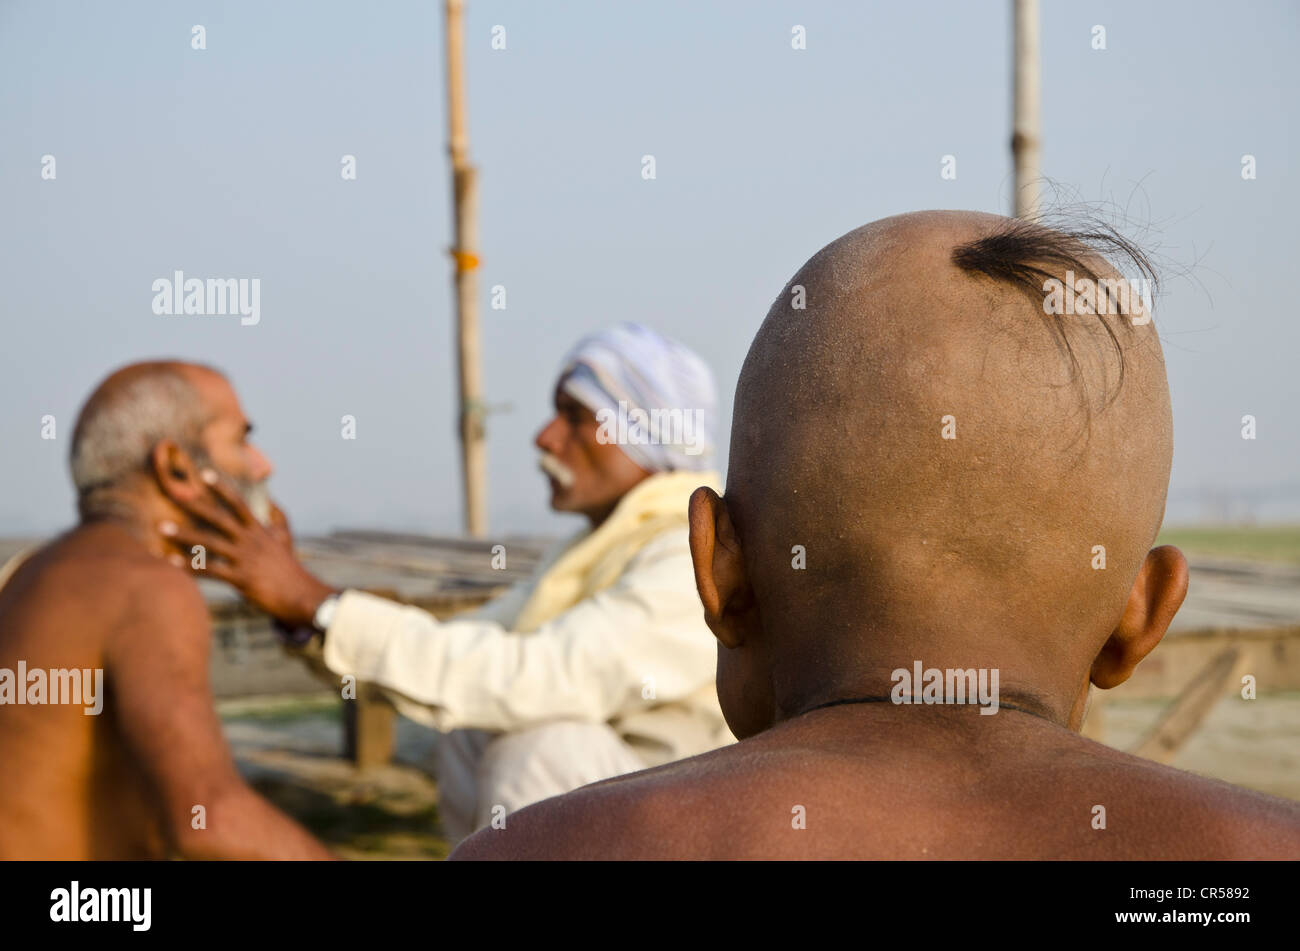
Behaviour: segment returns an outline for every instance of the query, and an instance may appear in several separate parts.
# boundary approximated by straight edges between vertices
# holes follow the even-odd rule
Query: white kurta
[[[472,615],[440,622],[425,611],[354,591],[343,593],[324,640],[324,662],[336,675],[351,675],[380,687],[402,714],[445,733],[463,730],[547,736],[539,727],[551,723],[599,725],[628,748],[625,766],[608,775],[626,771],[630,765],[651,766],[701,753],[733,741],[720,711],[715,690],[716,642],[704,622],[695,588],[686,527],[675,527],[656,536],[631,558],[617,581],[527,634],[512,632],[500,620],[517,616],[531,583],[517,585]],[[605,777],[592,775],[593,767],[573,763],[579,783]],[[568,790],[543,788],[531,801]],[[601,753],[602,762],[619,761],[618,750]],[[517,761],[522,771],[529,751],[521,748]],[[537,569],[540,576],[554,560],[554,555]],[[495,773],[508,773],[498,761]]]

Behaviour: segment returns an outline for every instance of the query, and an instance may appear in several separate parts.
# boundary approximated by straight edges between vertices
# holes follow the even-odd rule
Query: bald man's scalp
[[[1044,652],[1059,650],[1054,631],[1083,629],[1094,652],[1116,619],[1162,518],[1172,448],[1170,404],[1155,324],[1136,325],[1122,316],[1047,316],[1023,283],[979,262],[1021,267],[1022,273],[1120,275],[1081,239],[992,215],[963,212],[923,212],[877,221],[833,241],[802,266],[773,306],[749,351],[737,386],[727,495],[770,629],[830,632],[875,630],[881,638],[952,626],[957,618],[975,639],[983,629],[1018,629]],[[791,572],[789,552],[796,543],[807,548],[807,571]],[[804,286],[807,309],[791,309],[789,289]],[[1092,570],[1093,547],[1106,548],[1106,571]]]

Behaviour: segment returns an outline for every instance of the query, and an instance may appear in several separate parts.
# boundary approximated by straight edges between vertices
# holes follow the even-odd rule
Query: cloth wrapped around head
[[[584,338],[567,355],[561,371],[561,385],[564,391],[595,413],[602,426],[602,438],[617,443],[625,454],[644,469],[653,472],[685,470],[698,471],[712,468],[715,447],[713,433],[716,404],[714,380],[708,365],[690,349],[642,325],[629,322]]]

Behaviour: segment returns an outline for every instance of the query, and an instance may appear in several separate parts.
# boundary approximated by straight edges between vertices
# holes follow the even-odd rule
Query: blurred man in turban
[[[308,573],[245,508],[235,488],[213,479],[213,498],[179,501],[191,514],[219,530],[220,535],[164,527],[175,543],[208,545],[208,574],[225,579],[287,627],[315,630],[328,671],[374,684],[408,717],[441,731],[436,762],[444,826],[455,841],[533,802],[597,781],[707,751],[731,741],[714,688],[715,649],[694,589],[686,504],[697,486],[720,484],[713,470],[714,381],[706,364],[691,350],[643,326],[627,324],[582,339],[565,360],[554,390],[554,416],[536,437],[540,466],[549,479],[552,509],[585,515],[587,527],[544,559],[534,576],[471,615],[441,622],[424,611],[355,591],[337,592]]]

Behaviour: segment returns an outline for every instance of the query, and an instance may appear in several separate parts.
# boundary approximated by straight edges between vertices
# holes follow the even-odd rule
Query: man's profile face
[[[547,472],[551,490],[550,506],[556,511],[589,514],[606,511],[649,473],[636,464],[613,442],[602,443],[598,437],[600,426],[593,412],[563,390],[561,380],[554,395],[555,415],[536,436],[535,445],[564,470],[563,477]]]
[[[202,433],[202,445],[213,467],[220,473],[235,482],[256,517],[265,522],[269,516],[270,500],[264,485],[273,471],[267,457],[248,439],[253,427],[246,417],[235,393],[228,381],[212,374],[203,374],[194,382],[211,416]]]

